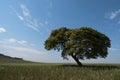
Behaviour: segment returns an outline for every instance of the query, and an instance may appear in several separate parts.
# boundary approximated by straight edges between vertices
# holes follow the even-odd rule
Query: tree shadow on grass
[[[92,64],[88,65],[90,64],[84,65],[81,67],[77,65],[73,64],[65,64],[61,66],[66,67],[71,67],[82,68],[96,70],[107,70],[120,69],[120,66],[116,65],[110,65],[98,64],[100,65],[94,64]]]

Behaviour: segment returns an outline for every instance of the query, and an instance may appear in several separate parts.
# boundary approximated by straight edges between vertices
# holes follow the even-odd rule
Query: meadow
[[[80,67],[75,64],[61,64],[39,63],[7,63],[3,64],[4,63],[0,64],[0,80],[120,80],[120,64],[84,64],[84,66],[82,67]]]

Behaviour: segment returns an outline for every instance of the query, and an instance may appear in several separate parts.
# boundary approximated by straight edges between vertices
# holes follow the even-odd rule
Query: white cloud
[[[30,16],[29,10],[28,9],[24,4],[20,4],[20,8],[22,9],[22,12],[24,16]]]
[[[20,44],[27,44],[27,41],[23,40],[17,42]]]
[[[111,19],[111,20],[117,17],[120,13],[120,9],[118,9],[118,10],[111,13],[110,12],[109,19]]]
[[[25,20],[26,18],[25,22],[26,26],[31,28],[36,31],[39,31],[41,24],[42,23],[37,22],[39,21],[30,17],[26,17]]]
[[[109,50],[114,51],[120,51],[120,49],[118,48],[109,48]]]
[[[1,27],[0,29],[0,33],[6,32],[6,29]]]
[[[31,16],[30,13],[29,9],[25,6],[27,5],[21,4],[19,5],[22,12],[21,16],[20,13],[15,10],[13,6],[10,6],[10,7],[19,19],[19,20],[23,21],[24,24],[28,27],[36,31],[39,31],[41,26],[43,26],[43,24],[36,19]]]
[[[33,45],[34,45],[35,48],[35,45],[33,44],[32,43],[28,43],[28,41],[23,40],[19,40],[12,38],[8,39],[0,40],[0,46],[6,49],[7,50],[13,49],[17,51],[25,52],[36,53],[40,53],[40,52],[34,49],[33,50]],[[31,46],[31,44],[32,44],[32,45]]]
[[[14,46],[6,46],[7,48],[15,50],[20,52],[29,53],[41,54],[42,53],[38,50],[31,48],[22,47]]]
[[[41,23],[36,19],[31,16],[29,11],[27,7],[23,4],[20,4],[20,7],[22,11],[23,17],[22,16],[18,16],[22,21],[24,18],[24,22],[26,26],[31,28],[36,31],[39,31],[40,27],[41,25],[42,27],[42,23]]]
[[[35,60],[36,58],[32,56],[40,55],[43,53],[39,51],[40,50],[35,49],[35,45],[31,43],[26,42],[28,41],[22,40],[18,40],[14,38],[9,38],[11,39],[6,39],[0,40],[0,52],[7,55],[14,57],[18,57],[28,60]]]
[[[23,40],[18,40],[13,38],[9,38],[11,39],[7,39],[0,42],[9,43],[11,43],[14,44],[12,43],[17,44],[23,45],[29,43],[27,41]]]
[[[17,17],[22,21],[25,19],[20,15],[17,13],[16,12]]]
[[[11,46],[11,45],[4,45],[4,46],[3,45],[0,45],[0,51],[2,54],[8,55],[8,56],[12,56],[12,57],[18,57],[18,58],[22,58],[26,60],[29,60],[29,61],[38,61],[38,60],[41,61],[41,58],[43,62],[46,58],[42,56],[46,53],[39,51],[39,50],[33,48],[29,48],[29,47],[22,47],[22,46],[20,47],[20,46]],[[40,59],[40,60],[39,59]],[[43,60],[44,59],[44,60]]]
[[[34,43],[31,43],[25,40],[18,40],[14,38],[11,38],[7,39],[0,39],[0,45],[8,45],[6,46],[10,45],[14,46],[12,45],[16,46],[17,44],[17,46],[28,47],[32,47],[32,48],[36,46]]]
[[[16,43],[18,41],[16,39],[12,38],[11,38],[7,40],[8,42],[12,43]]]
[[[14,7],[10,5],[9,7],[11,8],[18,18],[22,21],[24,20],[24,17],[19,14],[14,8]]]

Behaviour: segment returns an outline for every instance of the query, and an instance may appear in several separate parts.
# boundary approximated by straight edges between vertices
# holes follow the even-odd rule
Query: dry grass
[[[92,65],[88,64],[87,64],[82,67],[78,67],[77,65],[65,64],[43,64],[29,63],[19,64],[15,63],[13,64],[0,64],[0,80],[120,80],[120,65],[118,64],[90,64]]]

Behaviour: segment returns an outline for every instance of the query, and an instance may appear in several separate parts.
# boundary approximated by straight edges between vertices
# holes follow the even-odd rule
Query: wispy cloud
[[[10,46],[12,45],[17,46],[15,45],[25,47],[29,47],[33,48],[37,46],[35,44],[25,40],[19,40],[14,38],[10,38],[8,39],[1,39],[0,41],[0,45],[7,45],[8,46],[9,45]]]
[[[21,45],[26,44],[28,43],[28,42],[24,40],[19,40],[12,38],[9,39],[5,41],[10,43],[14,43],[23,44]]]
[[[109,50],[114,51],[120,51],[120,49],[118,48],[109,48]]]
[[[23,20],[24,18],[24,22],[26,26],[31,28],[36,31],[39,31],[41,26],[42,26],[42,22],[41,24],[37,19],[33,18],[30,14],[30,12],[26,6],[27,5],[21,4],[20,3],[20,7],[22,11],[22,15],[24,16],[18,16],[20,20]]]
[[[0,33],[6,32],[6,29],[1,27],[0,28]]]
[[[24,19],[24,17],[17,12],[14,7],[10,5],[9,7],[12,9],[15,14],[19,19],[19,20],[23,21]]]
[[[24,16],[29,16],[30,18],[30,14],[28,9],[24,4],[20,4],[20,8],[22,9],[22,12]]]
[[[24,20],[24,17],[22,16],[17,13],[16,12],[17,17],[22,21]]]
[[[44,56],[45,52],[41,52],[41,51],[34,48],[32,48],[21,46],[19,46],[15,45],[17,46],[5,45],[0,45],[0,52],[3,54],[8,55],[14,57],[18,57],[22,58],[26,60],[34,61],[38,61],[38,59],[42,59],[42,58],[45,59],[45,57],[43,58],[43,54]]]
[[[11,43],[16,43],[17,41],[17,40],[13,38],[9,38],[11,39],[5,40]]]
[[[41,26],[43,26],[43,23],[39,22],[37,19],[32,16],[31,15],[29,10],[26,6],[25,4],[20,4],[19,6],[21,10],[21,14],[22,12],[21,16],[20,13],[16,11],[14,7],[12,6],[9,7],[14,11],[14,12],[19,19],[19,20],[23,21],[24,24],[28,27],[36,31],[39,31]]]
[[[119,21],[120,15],[120,8],[118,9],[117,10],[110,13],[105,14],[105,18],[106,18],[115,22],[115,23],[112,24],[119,25],[120,25],[120,19]],[[118,29],[118,32],[120,32],[120,29]],[[114,19],[115,19],[115,20],[114,21]]]
[[[4,54],[11,55],[9,56],[23,57],[21,58],[32,60],[33,56],[37,54],[40,55],[44,52],[40,52],[40,51],[36,49],[34,44],[27,42],[29,41],[23,40],[18,40],[14,38],[12,38],[8,39],[0,40],[0,52]]]
[[[19,52],[25,52],[23,53],[27,52],[25,53],[31,53],[40,54],[42,53],[38,50],[31,48],[22,47],[14,46],[4,46],[7,48],[18,51]]]
[[[120,9],[119,9],[115,11],[110,13],[108,16],[108,18],[112,20],[113,19],[117,17],[119,14],[120,16]]]
[[[22,40],[17,42],[20,44],[27,44],[28,42],[24,40]]]
[[[29,43],[28,41],[25,40],[18,40],[14,38],[10,38],[10,39],[4,39],[4,40],[0,40],[0,46],[2,46],[3,45],[5,47],[10,49],[10,48],[16,50],[16,51],[31,52],[31,53],[33,52],[33,53],[40,53],[40,52],[34,49],[33,49],[33,46],[35,46],[33,43]],[[27,45],[27,46],[24,46],[24,45]],[[14,45],[14,44],[16,44]],[[11,45],[12,44],[12,45]],[[32,46],[33,45],[33,46]]]

